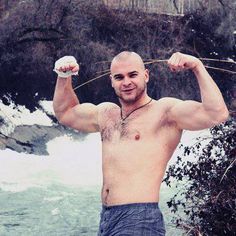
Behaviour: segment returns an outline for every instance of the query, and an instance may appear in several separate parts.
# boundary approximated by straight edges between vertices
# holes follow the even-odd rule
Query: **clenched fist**
[[[177,52],[173,54],[168,61],[168,64],[171,70],[176,72],[179,71],[183,70],[188,69],[194,70],[197,66],[201,65],[202,63],[199,59],[193,56],[192,56],[178,52]]]
[[[66,78],[72,75],[77,75],[79,70],[79,66],[76,60],[73,56],[64,56],[55,62],[54,70],[58,75],[58,76],[62,78]]]

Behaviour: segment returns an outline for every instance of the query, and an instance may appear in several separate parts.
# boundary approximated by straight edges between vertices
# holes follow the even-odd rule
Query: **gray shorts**
[[[119,205],[111,206],[104,206],[102,207],[100,223],[99,229],[98,236],[165,236],[165,229],[163,217],[158,205],[158,203],[132,203],[130,204]]]

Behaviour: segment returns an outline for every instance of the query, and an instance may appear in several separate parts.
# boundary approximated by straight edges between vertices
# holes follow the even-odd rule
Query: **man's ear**
[[[109,78],[110,76],[111,85],[113,88],[112,75],[110,73]]]
[[[149,79],[149,70],[147,69],[145,69],[145,82],[148,83]]]

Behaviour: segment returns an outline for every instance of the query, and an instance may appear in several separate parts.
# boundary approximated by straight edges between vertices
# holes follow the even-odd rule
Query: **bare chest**
[[[153,136],[155,135],[159,125],[160,126],[161,126],[162,118],[157,116],[154,120],[149,113],[138,113],[129,118],[122,120],[120,116],[120,114],[116,114],[116,116],[111,116],[104,120],[103,126],[101,132],[101,137],[103,142],[114,142],[125,141],[125,140],[129,141],[133,140],[134,141],[138,141],[148,137]]]
[[[107,126],[102,129],[101,133],[101,137],[103,142],[111,142],[129,140],[139,140],[141,136],[141,133],[143,136],[146,131],[145,131],[144,127],[141,126],[143,125],[136,123],[137,124],[132,124],[125,122],[117,121],[115,122],[108,122]]]

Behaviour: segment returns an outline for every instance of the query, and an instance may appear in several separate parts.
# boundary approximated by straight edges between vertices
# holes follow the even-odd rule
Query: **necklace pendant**
[[[123,119],[122,111],[122,107],[120,110],[121,125],[123,125],[127,123],[126,119],[133,113],[138,110],[146,106],[150,103],[151,103],[153,99],[151,98],[148,102],[136,108],[129,113],[128,112],[128,116],[127,114]]]
[[[121,125],[125,125],[126,123],[126,122],[123,118],[121,121]]]

